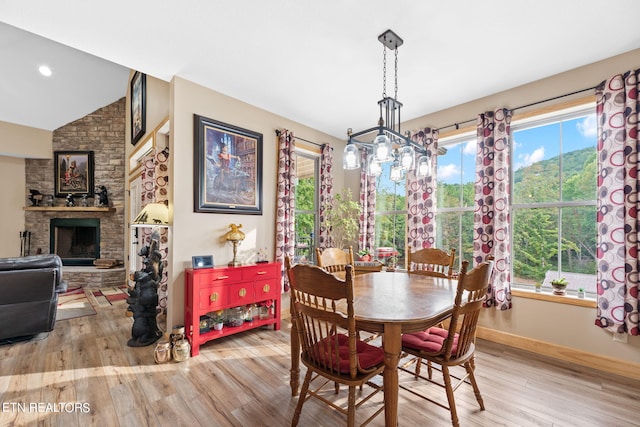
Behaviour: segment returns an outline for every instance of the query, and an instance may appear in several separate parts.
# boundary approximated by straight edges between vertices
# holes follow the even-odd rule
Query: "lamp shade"
[[[132,226],[145,226],[168,225],[169,215],[167,204],[162,203],[148,203],[132,222]]]

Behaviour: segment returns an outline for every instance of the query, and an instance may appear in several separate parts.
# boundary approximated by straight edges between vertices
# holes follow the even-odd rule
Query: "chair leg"
[[[416,366],[414,375],[415,379],[418,379],[419,376],[421,371],[422,359],[419,357],[417,357],[416,360]],[[431,374],[429,372],[429,378],[431,378]],[[430,365],[429,366],[430,368]]]
[[[348,397],[348,402],[347,425],[349,427],[355,427],[355,414],[356,410],[355,405],[356,398],[355,393],[355,386],[349,386]]]
[[[449,405],[449,409],[451,416],[452,423],[453,427],[459,427],[459,421],[457,416],[457,412],[455,404],[454,391],[452,385],[448,366],[442,366],[442,371],[446,392]]]
[[[312,376],[312,371],[308,370],[305,376],[305,378],[298,398],[298,402],[291,423],[291,427],[296,427],[298,424],[303,404],[304,404],[309,387]]]
[[[481,395],[474,373],[473,359],[470,361],[464,364],[467,373],[471,384],[473,388],[476,399],[481,409],[481,410],[485,410],[484,404]]]

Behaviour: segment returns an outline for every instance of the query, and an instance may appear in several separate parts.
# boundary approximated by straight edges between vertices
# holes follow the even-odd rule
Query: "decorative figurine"
[[[96,191],[98,194],[98,206],[101,207],[108,207],[109,205],[108,195],[106,187],[103,184],[96,189]]]
[[[69,207],[73,207],[75,206],[75,202],[73,194],[68,194],[66,197],[65,206]]]
[[[127,298],[129,309],[133,314],[134,321],[131,332],[132,337],[126,344],[131,347],[138,347],[151,345],[164,335],[157,325],[158,287],[163,275],[163,264],[161,259],[162,255],[159,249],[160,232],[153,230],[150,245],[142,247],[138,254],[143,257],[143,269],[134,273],[135,287],[129,290],[129,298]]]
[[[32,204],[32,206],[39,206],[41,201],[42,201],[44,195],[42,195],[38,190],[31,189],[29,190],[31,194],[29,197],[29,199]]]

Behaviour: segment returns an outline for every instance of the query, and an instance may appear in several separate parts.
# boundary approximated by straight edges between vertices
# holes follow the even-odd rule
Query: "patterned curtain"
[[[640,187],[638,155],[640,141],[639,136],[640,101],[638,97],[640,69],[616,75],[601,84],[596,90],[598,127],[598,171],[597,256],[598,260],[597,277],[597,290],[598,296],[596,325],[613,332],[639,336],[639,301],[640,287],[638,254],[640,247],[638,216],[640,205],[637,194]]]
[[[436,229],[435,214],[437,206],[436,192],[437,184],[436,173],[437,169],[438,129],[427,128],[412,134],[412,141],[426,148],[427,153],[431,155],[431,175],[425,178],[416,178],[414,172],[408,172],[407,177],[407,250],[411,252],[418,250],[435,246]]]
[[[474,244],[473,255],[475,263],[483,262],[488,255],[493,255],[495,260],[495,268],[484,305],[488,307],[494,306],[496,309],[505,310],[512,308],[510,279],[510,217],[509,213],[510,199],[510,160],[509,147],[511,139],[510,124],[513,112],[505,109],[498,109],[493,112],[487,112],[478,116],[477,127],[477,146],[476,169],[474,227]]]
[[[362,157],[361,162],[360,183],[360,201],[361,207],[359,237],[358,240],[359,250],[366,250],[373,251],[375,244],[375,221],[376,199],[376,177],[367,175],[367,169],[366,165],[367,155],[366,151],[362,149],[361,153]]]
[[[289,256],[292,260],[294,256],[295,236],[295,190],[296,168],[295,141],[293,133],[285,129],[279,133],[278,148],[278,161],[276,205],[276,226],[275,249],[275,260],[281,263],[282,288],[286,293],[289,289],[289,285],[286,279],[284,264],[285,257]]]
[[[168,203],[168,195],[169,179],[168,170],[169,148],[155,147],[143,160],[143,168],[141,177],[143,189],[141,193],[142,208],[149,203]],[[168,290],[168,228],[164,227],[157,227],[160,234],[159,250],[162,254],[163,274],[158,287],[158,306],[166,315]],[[151,244],[151,235],[154,229],[153,227],[140,227],[139,232],[140,240],[145,247]]]
[[[323,144],[321,148],[320,169],[320,182],[319,205],[319,222],[320,226],[319,235],[317,239],[317,246],[321,248],[325,248],[329,238],[328,229],[324,224],[325,212],[332,205],[333,183],[332,171],[333,167],[333,159],[332,152],[333,148],[328,144]]]

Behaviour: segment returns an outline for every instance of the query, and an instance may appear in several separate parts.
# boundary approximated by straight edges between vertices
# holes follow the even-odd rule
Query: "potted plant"
[[[361,210],[359,203],[353,200],[352,194],[350,188],[344,188],[341,194],[336,194],[333,199],[330,205],[326,211],[325,224],[327,228],[330,242],[328,246],[340,248],[346,248],[349,244],[357,241],[357,234],[359,230],[360,222],[359,222]]]
[[[219,310],[215,312],[212,318],[213,320],[213,329],[216,330],[221,330],[223,329],[224,321],[224,310]]]
[[[363,249],[365,250],[360,250],[358,253],[359,260],[367,262],[372,261],[373,257],[373,255],[372,251],[368,249]]]
[[[556,295],[565,295],[566,293],[566,288],[568,284],[567,280],[564,278],[558,278],[551,281],[551,284],[554,290],[553,293]]]
[[[585,296],[585,289],[582,287],[580,287],[577,292],[578,299],[579,298],[584,298]]]
[[[536,293],[540,293],[541,291],[542,284],[539,282],[537,282],[534,284],[535,290]]]

